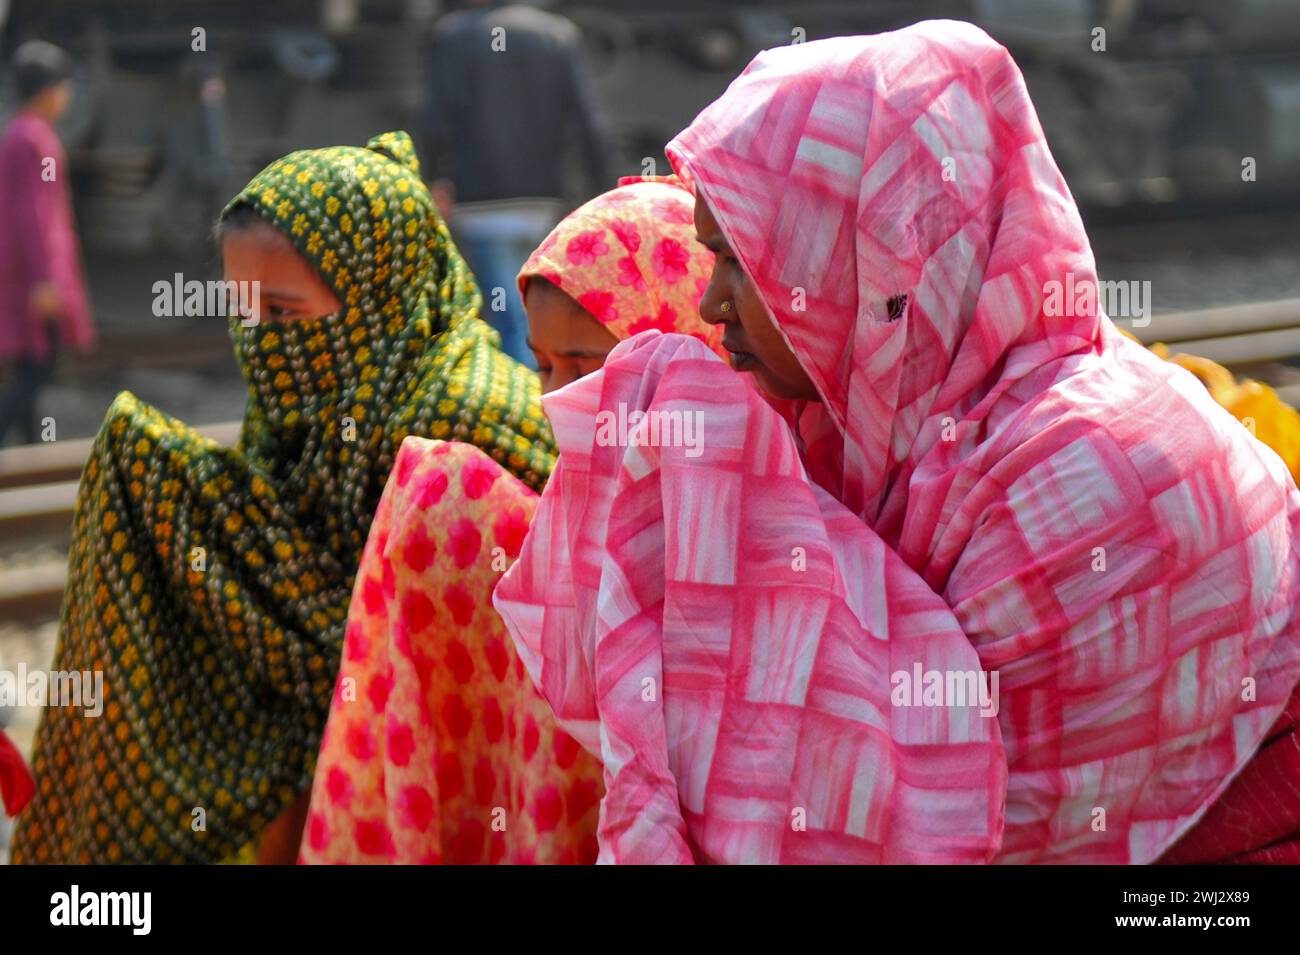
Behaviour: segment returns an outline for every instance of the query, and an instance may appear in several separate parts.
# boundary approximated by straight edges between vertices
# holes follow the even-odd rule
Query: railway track
[[[92,439],[79,439],[0,450],[0,622],[38,619],[56,615],[66,582],[66,559],[80,475],[91,450]],[[198,427],[199,432],[227,446],[238,441],[240,424],[236,421]]]
[[[66,557],[79,477],[90,450],[91,439],[85,439],[0,450],[0,622],[43,619],[56,615],[66,582]],[[1300,406],[1300,306],[1300,298],[1156,315],[1142,328],[1123,320],[1116,322],[1145,343],[1166,342],[1172,351],[1196,354],[1273,385],[1290,405]],[[238,421],[199,427],[201,432],[222,444],[233,444],[239,436]]]

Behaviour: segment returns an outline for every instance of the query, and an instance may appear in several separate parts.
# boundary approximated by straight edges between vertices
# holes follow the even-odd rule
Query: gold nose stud
[[[720,311],[724,313],[728,313],[732,311],[733,307],[732,303],[729,301],[724,301],[720,307]]]

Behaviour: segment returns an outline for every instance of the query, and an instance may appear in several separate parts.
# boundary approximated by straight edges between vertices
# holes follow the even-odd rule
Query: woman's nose
[[[558,373],[553,371],[542,377],[542,388],[541,390],[543,395],[549,394],[569,384],[579,376],[575,374]]]
[[[721,306],[725,298],[721,291],[716,288],[716,283],[711,280],[700,300],[698,308],[702,320],[711,325],[720,324],[727,320],[727,314],[723,312]]]

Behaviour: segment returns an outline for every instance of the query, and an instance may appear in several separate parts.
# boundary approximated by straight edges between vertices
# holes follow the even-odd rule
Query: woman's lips
[[[722,343],[725,350],[729,353],[731,367],[737,371],[749,371],[758,368],[760,364],[753,354],[743,349],[739,342],[729,340],[724,336]]]
[[[751,354],[746,352],[740,352],[730,351],[730,363],[733,370],[738,371],[751,371],[759,367],[759,363],[755,357]]]

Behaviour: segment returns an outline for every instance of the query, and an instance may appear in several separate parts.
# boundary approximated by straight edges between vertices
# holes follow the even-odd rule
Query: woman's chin
[[[732,369],[738,372],[748,372],[755,373],[763,369],[763,367],[752,354],[743,352],[729,352],[729,362]]]
[[[790,383],[775,379],[764,365],[758,364],[752,373],[759,389],[772,398],[787,401],[820,401],[819,397],[808,398],[807,390]]]

